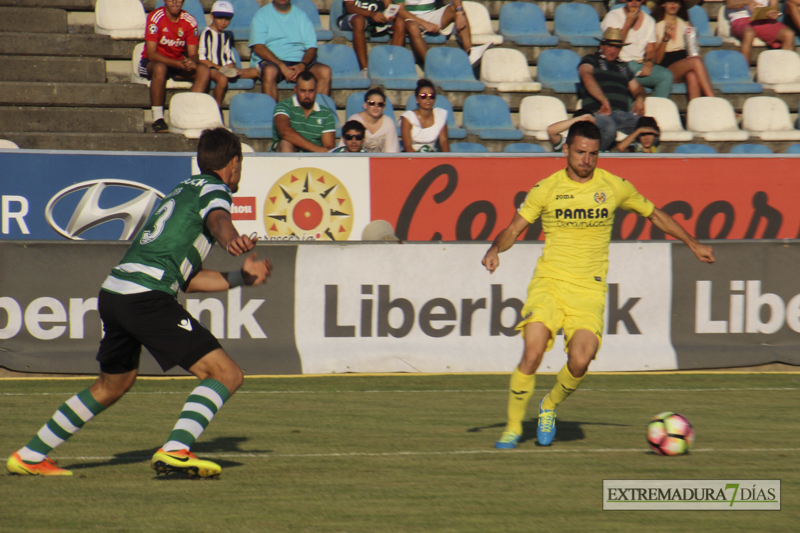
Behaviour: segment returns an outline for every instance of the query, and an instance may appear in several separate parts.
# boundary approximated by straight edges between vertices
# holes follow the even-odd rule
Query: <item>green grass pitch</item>
[[[492,448],[504,427],[508,379],[507,375],[361,376],[249,378],[192,449],[198,456],[218,461],[224,469],[219,480],[191,480],[176,476],[155,476],[148,459],[166,439],[195,380],[140,380],[125,398],[90,423],[52,454],[59,464],[74,471],[74,477],[41,478],[0,475],[0,532],[241,532],[532,532],[536,531],[627,532],[767,532],[800,531],[800,374],[687,374],[590,375],[579,390],[558,408],[557,437],[549,449],[535,445],[536,404],[554,382],[554,375],[538,376],[521,447],[506,452]],[[782,511],[602,511],[602,479],[781,479]],[[92,380],[0,380],[0,458],[24,445],[63,401],[89,384]],[[644,428],[652,416],[667,409],[687,415],[698,432],[694,450],[684,457],[660,457],[648,451]]]

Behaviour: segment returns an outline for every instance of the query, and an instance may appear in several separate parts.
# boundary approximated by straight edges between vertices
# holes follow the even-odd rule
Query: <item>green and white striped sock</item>
[[[95,401],[88,388],[63,403],[49,421],[42,427],[34,438],[24,447],[17,452],[25,463],[35,464],[43,461],[49,452],[61,444],[78,431],[84,424],[103,411],[106,407]]]
[[[170,435],[166,444],[161,448],[165,451],[188,450],[204,431],[218,411],[230,397],[227,387],[220,382],[213,379],[205,379],[193,390],[184,406],[179,419]]]

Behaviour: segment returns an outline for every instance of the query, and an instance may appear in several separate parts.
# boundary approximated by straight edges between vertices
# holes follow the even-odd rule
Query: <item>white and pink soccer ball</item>
[[[664,412],[655,416],[648,425],[647,436],[648,443],[653,450],[660,455],[674,456],[686,454],[692,446],[695,438],[695,431],[687,418],[674,412]]]

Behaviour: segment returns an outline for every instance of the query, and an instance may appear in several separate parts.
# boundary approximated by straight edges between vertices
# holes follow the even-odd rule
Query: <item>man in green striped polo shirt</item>
[[[600,150],[607,151],[614,145],[617,130],[629,135],[635,130],[638,119],[644,112],[645,90],[638,82],[634,73],[628,68],[627,64],[618,60],[620,50],[625,44],[620,29],[608,28],[604,33],[597,52],[583,57],[578,67],[581,85],[582,108],[594,114],[595,122],[601,132]]]
[[[316,101],[317,80],[311,72],[303,71],[298,75],[294,91],[294,96],[278,103],[274,111],[273,126],[273,142],[272,151],[281,152],[327,152],[334,148],[335,142],[335,119],[332,111],[325,106],[320,106]]]

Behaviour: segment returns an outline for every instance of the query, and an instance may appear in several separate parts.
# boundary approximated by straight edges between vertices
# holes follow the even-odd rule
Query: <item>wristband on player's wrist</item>
[[[243,272],[241,269],[229,272],[228,272],[226,277],[229,284],[230,288],[234,288],[240,286],[247,285],[244,279]]]

